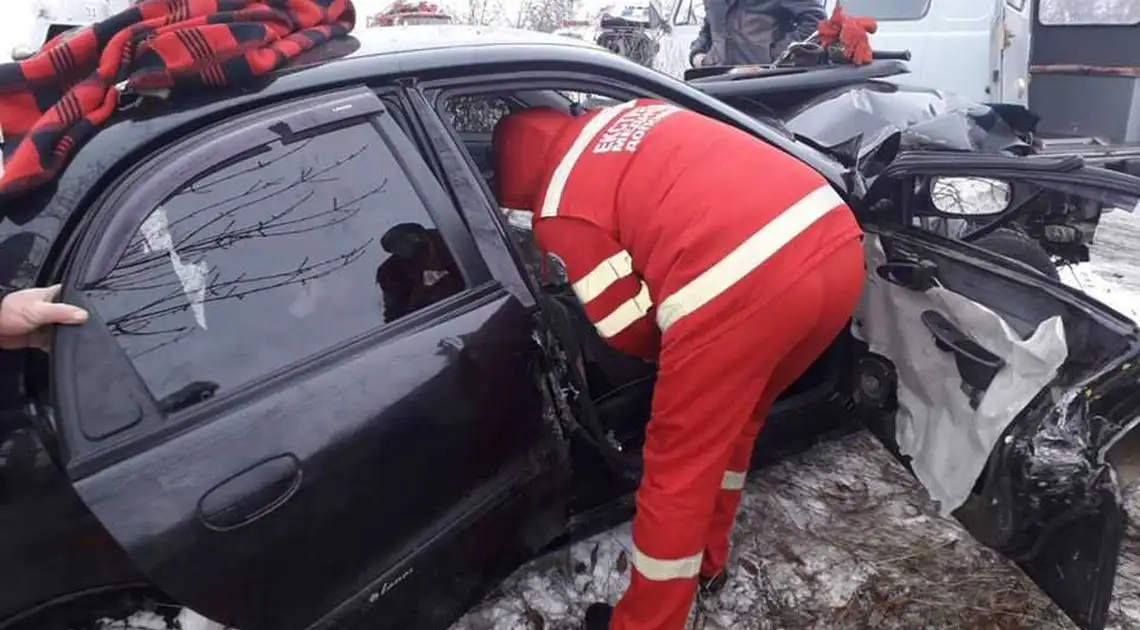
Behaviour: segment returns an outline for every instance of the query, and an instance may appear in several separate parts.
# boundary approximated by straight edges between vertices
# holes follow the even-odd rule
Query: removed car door
[[[1118,475],[1106,456],[1113,445],[1140,422],[1140,332],[1134,322],[1089,297],[999,255],[916,228],[871,218],[866,227],[867,286],[851,332],[868,346],[856,376],[863,415],[870,427],[907,463],[945,513],[957,517],[978,539],[1012,559],[1084,630],[1104,629],[1125,523]],[[1075,190],[1101,174],[1082,169],[1075,173],[1052,172],[1051,183],[1071,183]],[[1140,178],[1115,178],[1102,192],[1140,197]],[[944,177],[974,176],[968,165],[958,170],[943,164]],[[1002,158],[1012,170],[1017,158]],[[985,172],[1003,174],[997,167]]]
[[[290,630],[355,622],[371,628],[445,627],[457,616],[492,566],[544,544],[561,531],[568,465],[541,390],[543,356],[532,338],[534,306],[503,287],[521,280],[494,275],[459,214],[388,109],[372,90],[361,88],[312,97],[233,118],[151,157],[98,202],[65,274],[63,300],[89,308],[89,324],[59,332],[53,350],[53,391],[60,456],[80,496],[143,572],[180,603],[240,630]],[[499,275],[516,267],[496,263]]]

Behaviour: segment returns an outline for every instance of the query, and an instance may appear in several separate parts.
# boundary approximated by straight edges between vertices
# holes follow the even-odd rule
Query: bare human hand
[[[61,290],[60,284],[48,287],[23,289],[9,294],[0,301],[0,349],[18,349],[34,347],[46,350],[46,334],[48,326],[64,324],[73,325],[86,322],[88,315],[84,309],[71,305],[54,302]]]

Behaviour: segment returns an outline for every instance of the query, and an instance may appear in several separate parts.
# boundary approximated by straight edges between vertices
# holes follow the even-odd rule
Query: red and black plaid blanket
[[[0,198],[23,192],[51,180],[75,147],[87,140],[115,111],[123,94],[226,86],[268,73],[304,51],[336,37],[343,37],[355,26],[355,13],[351,0],[145,0],[108,19],[54,39],[33,57],[18,63],[0,64],[0,145],[4,157],[0,173]]]

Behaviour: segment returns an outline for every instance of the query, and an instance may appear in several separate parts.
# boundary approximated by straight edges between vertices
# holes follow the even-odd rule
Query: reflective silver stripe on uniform
[[[556,168],[548,185],[540,214],[541,217],[552,217],[557,215],[563,193],[568,180],[574,166],[595,136],[606,126],[621,114],[635,105],[635,101],[629,101],[605,109],[587,123]]]
[[[746,481],[746,472],[738,472],[726,471],[723,476],[722,480],[721,489],[726,490],[734,491],[743,489]]]
[[[781,213],[717,263],[664,300],[659,305],[656,318],[660,329],[664,332],[682,318],[692,313],[722,293],[762,264],[783,247],[829,212],[844,203],[843,199],[827,184],[810,193]]]
[[[635,568],[642,576],[653,581],[665,581],[679,579],[689,579],[697,577],[699,573],[703,556],[703,551],[681,559],[670,560],[655,558],[645,554],[635,547],[632,561]]]
[[[576,295],[583,304],[587,304],[598,297],[607,289],[620,279],[632,275],[633,271],[631,255],[626,251],[622,250],[601,263],[582,278],[573,284],[572,288]]]
[[[652,305],[647,285],[642,281],[639,293],[634,297],[624,302],[611,313],[597,323],[596,327],[601,337],[610,338],[620,333],[640,319],[646,316]]]

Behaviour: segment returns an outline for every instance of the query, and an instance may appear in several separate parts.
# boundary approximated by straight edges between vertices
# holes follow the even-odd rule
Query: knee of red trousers
[[[610,630],[684,630],[696,594],[697,577],[665,580],[653,580],[641,574],[635,567],[629,588],[619,601],[615,609],[610,625]]]

